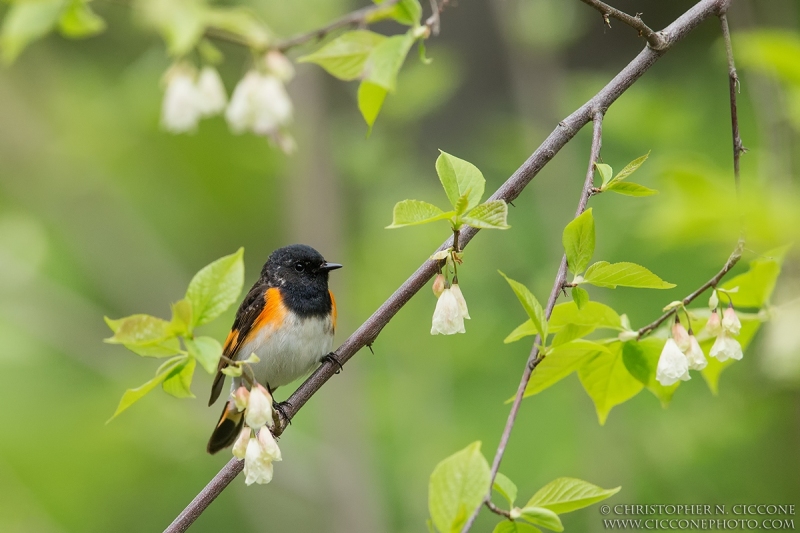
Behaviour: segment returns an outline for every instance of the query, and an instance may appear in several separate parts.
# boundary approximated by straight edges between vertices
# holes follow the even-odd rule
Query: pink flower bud
[[[440,297],[445,288],[445,278],[443,274],[439,273],[434,279],[433,288],[432,286],[433,292],[437,298]]]
[[[683,325],[676,321],[672,328],[672,335],[674,339],[680,350],[684,352],[689,349],[690,345],[690,341],[688,332]]]
[[[735,335],[739,335],[741,328],[741,323],[732,306],[730,306],[724,310],[722,321],[722,327],[724,331],[730,334]]]
[[[710,336],[717,336],[721,331],[721,322],[719,314],[715,309],[711,314],[711,315],[705,327],[706,333]]]
[[[246,387],[241,386],[234,392],[234,402],[238,410],[241,411],[246,410],[249,400],[250,393]]]

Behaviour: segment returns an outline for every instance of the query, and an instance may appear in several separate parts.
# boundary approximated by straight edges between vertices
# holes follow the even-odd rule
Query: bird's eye
[[[297,272],[303,272],[305,268],[305,266],[303,263],[299,262],[295,264],[294,267]]]

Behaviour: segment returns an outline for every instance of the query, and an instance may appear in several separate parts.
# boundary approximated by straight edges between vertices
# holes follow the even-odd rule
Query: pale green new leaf
[[[362,81],[359,86],[357,95],[358,103],[358,107],[368,127],[370,132],[381,109],[387,94],[386,89],[368,81]]]
[[[583,309],[589,302],[589,295],[587,291],[579,286],[576,286],[571,289],[571,295],[574,302],[579,310]]]
[[[176,335],[180,335],[184,336],[191,333],[192,321],[192,311],[191,304],[187,299],[182,299],[172,305],[172,318],[170,324],[171,331]]]
[[[605,489],[579,479],[566,477],[562,477],[554,480],[543,487],[529,500],[526,506],[540,506],[560,514],[571,512],[586,507],[603,500],[617,493],[622,488]]]
[[[584,276],[584,282],[592,284],[599,287],[614,288],[621,286],[639,288],[666,289],[675,287],[675,285],[664,281],[646,268],[637,264],[628,262],[610,263],[601,260],[589,267]]]
[[[638,341],[628,341],[623,346],[623,362],[626,368],[632,376],[644,384],[647,389],[660,400],[663,407],[667,407],[681,381],[677,382],[670,386],[663,386],[656,379],[657,366],[660,355],[665,343],[664,339],[649,337]]]
[[[177,398],[194,398],[195,396],[190,389],[196,365],[196,359],[189,357],[185,357],[183,362],[172,369],[167,377],[162,384],[162,389],[167,393]]]
[[[555,306],[549,322],[549,329],[554,333],[569,324],[584,325],[594,326],[595,328],[621,329],[621,322],[620,317],[613,308],[599,302],[591,301],[585,304],[582,308],[578,308],[575,302],[564,302]]]
[[[422,8],[418,0],[400,0],[394,7],[393,15],[392,18],[399,23],[409,26],[415,26],[419,24],[422,16]]]
[[[558,532],[564,531],[564,529],[560,519],[556,513],[549,509],[543,507],[533,506],[525,506],[521,511],[521,518],[533,524]]]
[[[466,216],[462,217],[463,222],[475,228],[482,229],[507,229],[511,227],[507,223],[508,207],[505,201],[501,200],[494,200],[479,205],[470,211]]]
[[[786,246],[766,252],[763,256],[750,262],[750,270],[731,279],[722,285],[722,289],[732,289],[738,287],[738,291],[729,295],[736,308],[760,308],[768,303],[774,290],[776,282],[781,270],[784,257],[789,247]],[[725,297],[721,297],[724,302]]]
[[[600,175],[602,179],[602,183],[601,188],[605,187],[610,180],[612,179],[613,173],[612,167],[606,164],[599,163],[595,163],[595,166]]]
[[[411,225],[418,225],[445,219],[449,218],[454,215],[454,211],[445,212],[434,205],[423,201],[413,200],[404,200],[396,204],[393,211],[393,221],[391,225],[387,226],[387,230]]]
[[[608,346],[609,351],[600,353],[591,358],[582,365],[578,372],[581,383],[594,402],[600,425],[604,424],[611,409],[635,396],[642,390],[643,384],[629,373],[624,364],[622,350],[622,343],[616,342]]]
[[[541,530],[527,523],[507,520],[498,523],[492,533],[541,533]]]
[[[103,341],[112,344],[121,344],[135,353],[147,357],[165,357],[177,354],[180,349],[179,341],[174,336],[171,323],[159,318],[144,314],[139,314],[115,320],[105,317],[106,323],[115,334]]]
[[[251,8],[243,6],[233,6],[229,7],[218,7],[206,8],[204,15],[205,24],[239,36],[243,37],[252,48],[262,49],[269,45],[273,37],[270,30]]]
[[[530,318],[523,323],[512,331],[503,341],[506,344],[517,341],[527,336],[532,336],[538,334],[538,330]]]
[[[354,30],[343,34],[311,54],[300,57],[297,61],[314,63],[322,67],[330,74],[342,80],[349,81],[361,77],[368,57],[375,47],[386,40],[386,36],[367,30]]]
[[[412,34],[409,32],[405,34],[389,37],[377,44],[370,53],[364,66],[364,80],[381,87],[389,92],[394,92],[398,73],[403,64],[409,50],[415,40]]]
[[[92,36],[100,33],[105,30],[106,24],[104,20],[95,13],[89,6],[87,1],[83,0],[70,0],[69,4],[59,19],[59,32],[66,37],[75,38],[83,38]]]
[[[503,496],[508,502],[510,507],[513,507],[517,497],[518,490],[516,484],[503,474],[499,472],[496,475],[493,485],[493,489]]]
[[[601,353],[609,353],[608,348],[602,345],[583,339],[579,339],[554,347],[551,351],[537,366],[524,392],[524,397],[532,396],[541,392],[566,377],[579,368],[592,357]]]
[[[436,466],[430,478],[429,489],[429,510],[433,523],[439,532],[449,532],[469,518],[467,513],[481,504],[490,481],[490,472],[488,463],[480,451],[481,444],[478,440],[464,449],[445,459]]]
[[[468,204],[467,209],[471,209],[479,204],[485,190],[485,180],[479,169],[470,163],[440,150],[440,155],[437,159],[435,166],[442,185],[451,203],[455,207],[460,197],[468,193]]]
[[[565,228],[562,235],[562,241],[566,256],[569,269],[575,275],[579,274],[585,270],[589,263],[594,252],[595,246],[595,225],[591,207],[569,223]]]
[[[506,280],[511,287],[520,302],[532,321],[535,328],[541,335],[542,344],[544,344],[547,336],[547,320],[544,311],[535,296],[522,284],[509,278],[502,272],[498,271]]]
[[[182,57],[191,51],[201,38],[206,29],[210,9],[206,4],[189,0],[175,0],[167,2],[162,0],[142,0],[137,3],[137,14],[141,15],[145,22],[158,30],[166,42],[169,55],[173,57]]]
[[[166,380],[170,375],[173,370],[184,362],[186,358],[185,356],[179,356],[165,362],[159,369],[155,377],[142,385],[134,389],[128,389],[123,395],[114,414],[106,423],[108,423],[129,407]]]
[[[207,373],[212,374],[216,372],[218,363],[222,353],[222,346],[216,339],[206,336],[203,336],[192,339],[184,339],[189,355],[198,361]]]
[[[193,327],[207,323],[216,318],[237,301],[242,289],[244,279],[243,248],[240,248],[236,253],[218,259],[202,269],[192,278],[186,293],[186,298],[191,304],[193,312],[192,319]]]
[[[628,196],[641,197],[658,194],[658,191],[636,183],[628,182],[613,182],[604,190]]]
[[[595,325],[590,325],[568,324],[559,330],[552,339],[551,345],[555,347],[583,337],[591,333],[595,330]]]
[[[39,0],[41,1],[20,2],[12,3],[6,11],[0,33],[0,44],[3,61],[7,64],[12,63],[24,48],[33,41],[43,37],[55,27],[65,4],[65,0]]]
[[[625,179],[632,174],[649,158],[650,152],[632,161],[621,170],[613,179],[611,183],[619,182]]]

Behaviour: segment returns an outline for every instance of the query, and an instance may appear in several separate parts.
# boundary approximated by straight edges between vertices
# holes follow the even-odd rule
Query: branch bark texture
[[[532,154],[489,199],[513,201],[548,162],[599,112],[603,112],[630,87],[668,50],[710,16],[717,16],[726,10],[730,0],[701,0],[660,33],[665,45],[658,49],[648,46],[592,98],[558,124],[554,130]],[[344,364],[360,349],[373,343],[381,331],[401,308],[419,291],[438,270],[438,262],[426,260],[335,352],[340,362]],[[194,499],[165,531],[165,533],[183,533],[205,509],[242,470],[243,463],[233,458]],[[287,417],[292,418],[305,404],[338,370],[338,366],[332,362],[325,362],[291,396],[286,411]],[[469,226],[460,232],[460,248],[464,248],[479,231]],[[280,435],[286,428],[289,421],[282,419],[275,429],[276,435]],[[452,236],[437,249],[446,249],[452,245]]]

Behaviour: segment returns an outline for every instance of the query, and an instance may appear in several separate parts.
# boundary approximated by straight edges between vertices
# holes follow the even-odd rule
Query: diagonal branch
[[[599,92],[582,106],[558,124],[556,128],[511,177],[491,196],[490,200],[502,199],[508,202],[513,201],[539,172],[577,133],[581,128],[593,119],[597,111],[606,109],[629,88],[670,48],[710,16],[717,15],[727,7],[729,0],[701,0],[660,33],[666,42],[664,48],[658,50],[648,47],[643,50]],[[427,282],[438,270],[438,262],[426,261],[336,350],[337,359],[344,364],[361,348],[372,344],[380,332],[394,316]],[[214,478],[194,499],[165,531],[165,533],[183,533],[242,469],[242,462],[232,458]],[[290,418],[334,375],[338,367],[334,362],[325,362],[297,390],[289,399],[290,404],[286,410]],[[477,233],[477,229],[469,227],[460,233],[460,248],[465,247]],[[287,422],[283,419],[275,431],[279,435],[286,428]],[[452,236],[437,249],[444,250],[452,245]]]
[[[659,33],[655,32],[645,24],[638,13],[634,16],[629,15],[599,0],[581,0],[581,1],[597,10],[602,14],[605,24],[610,27],[609,17],[616,19],[637,30],[639,35],[644,37],[647,41],[649,46],[656,50],[660,50],[668,46],[668,43]]]
[[[490,481],[487,494],[483,502],[491,509],[490,502],[492,486],[500,466],[524,396],[525,391],[535,369],[545,356],[539,352],[540,346],[545,340],[537,333],[519,385],[493,460],[490,473]],[[593,135],[588,168],[575,216],[579,216],[585,211],[594,183],[595,164],[598,160],[602,143],[602,132],[603,110],[596,110],[593,117]],[[545,310],[546,319],[549,320],[556,302],[565,285],[568,267],[566,255],[563,254]],[[473,512],[463,528],[462,533],[468,532],[480,512],[481,504]]]

